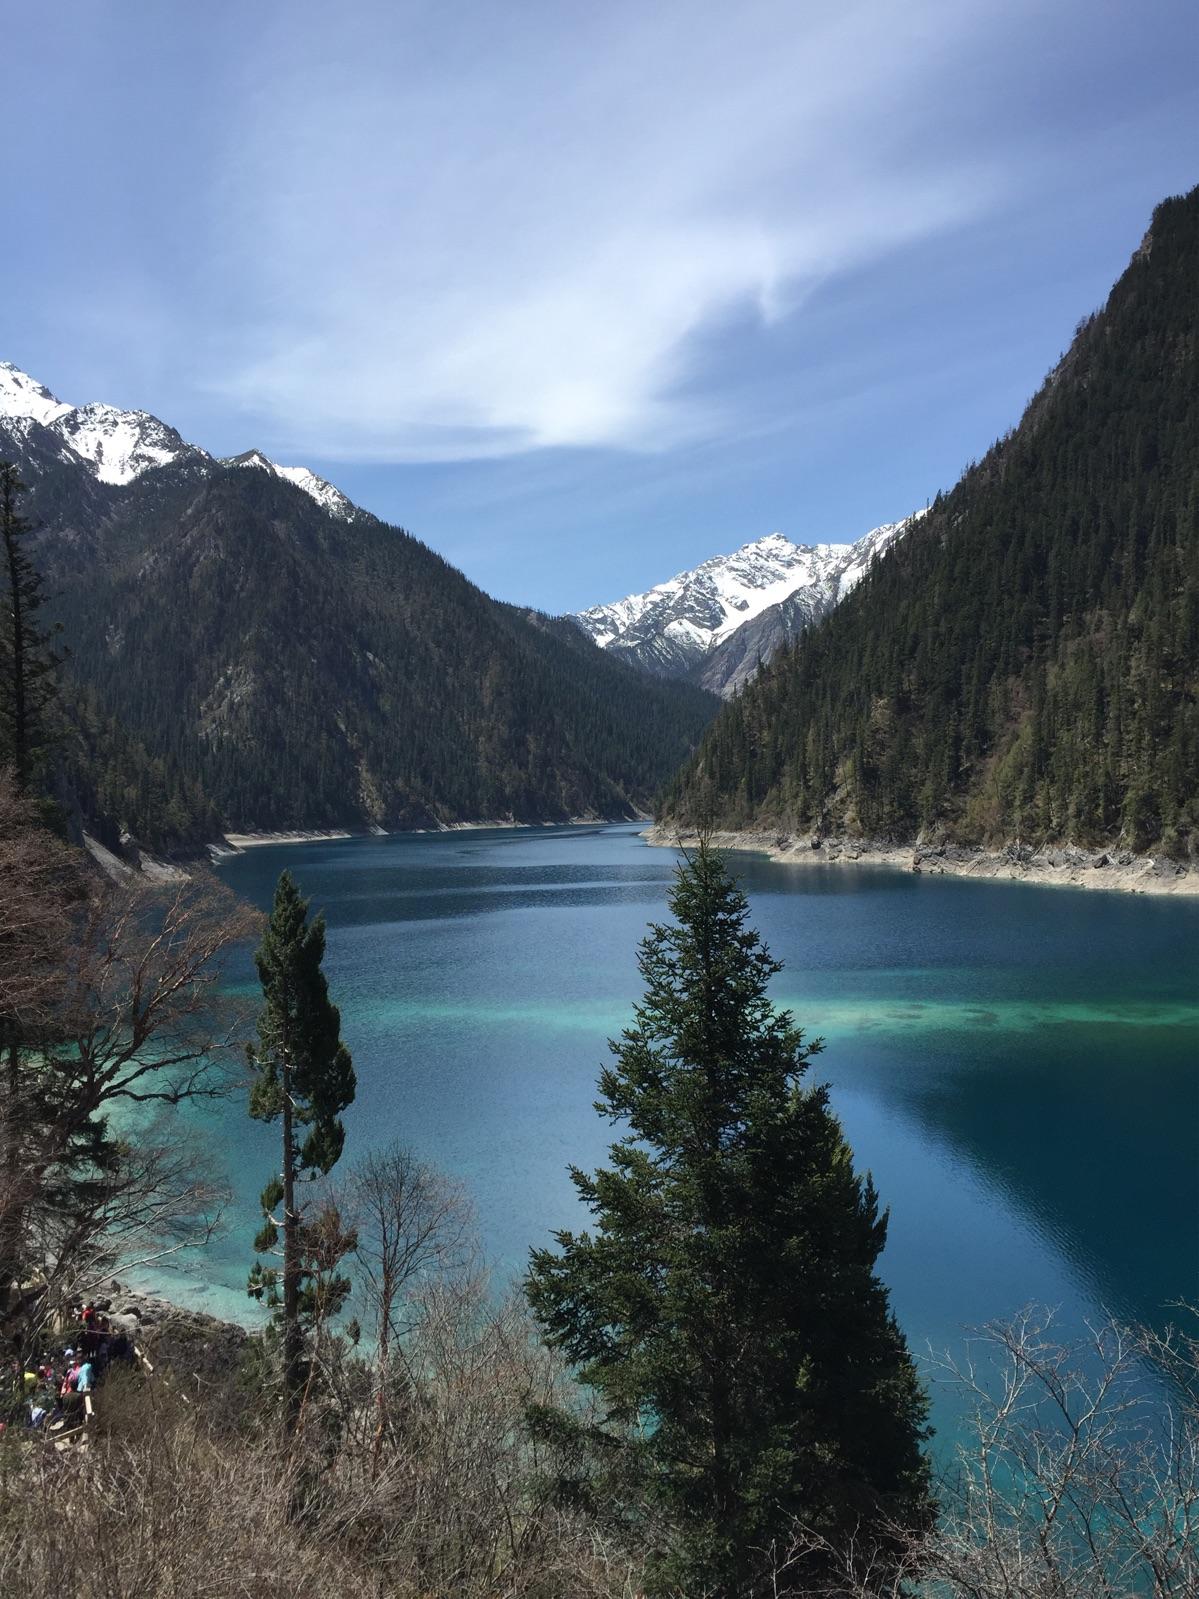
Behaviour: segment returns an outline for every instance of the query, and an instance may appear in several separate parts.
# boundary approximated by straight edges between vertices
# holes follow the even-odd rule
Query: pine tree
[[[55,694],[58,658],[50,648],[51,631],[40,626],[38,614],[44,602],[43,581],[22,544],[34,525],[17,510],[19,498],[27,489],[13,464],[0,461],[0,558],[3,562],[0,623],[0,758],[11,760],[20,789],[28,793],[42,756],[51,742],[45,715]]]
[[[639,950],[645,993],[600,1079],[599,1112],[627,1129],[611,1148],[612,1166],[591,1176],[572,1170],[574,1185],[597,1221],[596,1233],[558,1233],[556,1249],[534,1250],[526,1289],[540,1325],[599,1396],[609,1419],[600,1455],[624,1454],[632,1480],[675,1531],[658,1552],[655,1592],[737,1596],[794,1590],[770,1569],[801,1524],[836,1545],[886,1539],[885,1526],[922,1527],[931,1516],[925,1398],[874,1267],[887,1235],[872,1182],[859,1177],[824,1087],[803,1085],[808,1060],[821,1049],[766,997],[769,979],[781,969],[747,922],[748,903],[715,853],[704,844],[680,868],[669,902],[677,924],[653,927]]]
[[[355,1098],[355,1077],[349,1051],[340,1038],[340,1013],[328,998],[327,982],[321,968],[325,950],[324,916],[308,921],[308,902],[301,897],[289,871],[278,879],[271,915],[255,958],[265,1002],[258,1020],[258,1044],[249,1051],[257,1075],[251,1091],[249,1113],[257,1120],[281,1122],[282,1148],[281,1169],[260,1196],[265,1222],[255,1241],[256,1253],[282,1253],[282,1270],[255,1262],[247,1290],[279,1311],[283,1342],[284,1419],[287,1430],[294,1428],[304,1391],[304,1322],[307,1298],[319,1297],[321,1314],[330,1315],[329,1283],[314,1284],[317,1274],[306,1242],[303,1209],[297,1198],[297,1184],[329,1172],[340,1156],[345,1138],[340,1115]]]

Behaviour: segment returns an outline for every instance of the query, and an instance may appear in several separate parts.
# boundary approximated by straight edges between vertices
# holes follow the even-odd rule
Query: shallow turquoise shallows
[[[1170,1303],[1199,1294],[1199,902],[918,876],[882,869],[790,868],[747,855],[729,857],[751,900],[753,920],[786,968],[774,983],[777,1000],[828,1047],[811,1069],[826,1079],[861,1168],[870,1168],[892,1219],[882,1270],[913,1348],[958,1346],[964,1330],[1036,1302],[1060,1306],[1069,1325],[1100,1310],[1161,1322]],[[663,918],[674,856],[645,844],[635,827],[473,831],[254,849],[221,870],[232,887],[264,908],[285,865],[329,920],[326,970],[358,1072],[358,1098],[347,1117],[346,1165],[362,1150],[397,1139],[467,1183],[479,1210],[483,1240],[498,1274],[518,1274],[531,1245],[580,1220],[565,1167],[600,1163],[612,1133],[593,1111],[596,1076],[639,991],[635,949],[649,921]],[[208,1253],[191,1291],[214,1309],[243,1315],[256,1196],[276,1160],[273,1134],[230,1105],[208,1116],[239,1197],[235,1230]],[[247,952],[244,991],[256,991]]]

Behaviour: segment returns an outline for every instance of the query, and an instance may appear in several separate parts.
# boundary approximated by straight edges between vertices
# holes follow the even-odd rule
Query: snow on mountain
[[[909,518],[876,528],[852,545],[839,547],[844,553],[838,569],[824,585],[799,588],[782,601],[767,607],[732,633],[703,659],[693,675],[700,685],[727,698],[737,693],[784,644],[791,642],[843,600],[868,572],[872,559],[881,554],[924,513],[922,509]]]
[[[349,520],[355,515],[356,507],[341,491],[306,467],[298,466],[283,466],[273,461],[256,448],[226,460],[222,464],[239,467],[254,467],[271,472],[300,488],[332,515],[343,520]]]
[[[634,657],[642,666],[665,675],[683,675],[743,624],[802,587],[824,588],[847,550],[835,545],[800,546],[776,532],[724,556],[717,556],[642,593],[579,613],[574,619],[601,646]]]
[[[100,482],[124,486],[147,470],[160,467],[185,456],[206,461],[210,459],[204,451],[184,441],[178,432],[145,411],[127,411],[96,402],[76,408],[58,400],[47,388],[9,362],[0,362],[0,420],[26,434],[31,423],[43,427],[65,447],[64,459],[82,463]]]
[[[101,403],[92,403],[66,411],[51,426],[86,463],[98,480],[115,485],[126,485],[147,470],[167,465],[185,455],[209,459],[207,453],[183,440],[179,433],[145,411],[126,411]]]
[[[925,513],[926,508],[921,508],[909,516],[899,521],[879,526],[848,547],[850,558],[838,575],[836,603],[845,598],[866,574],[873,559],[882,554]]]
[[[173,428],[143,410],[126,411],[100,402],[74,407],[58,400],[47,388],[9,362],[0,362],[0,422],[8,431],[27,436],[33,424],[47,429],[63,449],[63,460],[83,464],[99,482],[125,486],[145,472],[183,459],[212,464],[212,457],[199,447],[189,443]],[[282,467],[255,449],[220,464],[261,467],[296,485],[332,515],[348,521],[357,509],[338,489],[305,467]]]
[[[0,361],[0,417],[32,420],[47,426],[72,409],[55,398],[49,390],[11,363]]]
[[[719,692],[732,693],[785,636],[792,636],[831,610],[861,580],[875,555],[884,551],[910,524],[910,518],[876,528],[852,544],[798,545],[778,532],[747,544],[730,555],[717,556],[641,594],[576,614],[573,619],[601,648],[610,648],[659,675],[692,676]],[[721,655],[730,663],[709,673],[704,667]],[[752,630],[754,650],[743,648]]]

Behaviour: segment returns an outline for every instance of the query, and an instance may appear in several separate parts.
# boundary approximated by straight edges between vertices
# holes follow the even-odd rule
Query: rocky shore
[[[1167,858],[1137,855],[1127,851],[1087,851],[1075,846],[1033,847],[1015,842],[993,850],[945,843],[920,843],[904,846],[869,840],[792,834],[774,829],[712,832],[710,841],[719,849],[765,854],[774,860],[808,869],[840,865],[881,866],[931,875],[948,875],[1152,894],[1199,894],[1199,872]],[[644,835],[648,843],[670,847],[695,843],[697,834],[656,825]]]
[[[95,1299],[96,1308],[107,1316],[114,1330],[125,1332],[156,1366],[163,1366],[188,1385],[201,1385],[226,1376],[237,1364],[252,1334],[244,1327],[168,1301],[157,1296],[133,1291],[116,1284],[105,1294]]]

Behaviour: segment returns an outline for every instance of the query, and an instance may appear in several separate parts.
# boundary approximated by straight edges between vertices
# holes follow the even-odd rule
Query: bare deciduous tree
[[[947,1371],[973,1398],[975,1443],[960,1462],[960,1476],[943,1506],[943,1521],[931,1552],[930,1573],[946,1592],[990,1596],[1010,1593],[1056,1599],[1117,1599],[1141,1594],[1168,1599],[1199,1593],[1199,1411],[1195,1390],[1199,1344],[1177,1332],[1161,1335],[1128,1329],[1113,1321],[1094,1328],[1086,1345],[1071,1347],[1054,1337],[1051,1317],[1027,1312],[1014,1323],[987,1329],[983,1357],[948,1363]]]
[[[367,1156],[356,1169],[347,1188],[346,1202],[357,1232],[358,1291],[370,1318],[376,1367],[376,1422],[371,1450],[371,1477],[377,1477],[384,1442],[391,1425],[390,1396],[394,1378],[393,1365],[397,1354],[403,1359],[403,1340],[413,1331],[421,1302],[412,1290],[431,1277],[457,1273],[466,1266],[473,1247],[473,1210],[463,1188],[424,1164],[403,1146],[393,1145]]]
[[[66,973],[60,1018],[67,1046],[56,1069],[70,1080],[71,1094],[82,1116],[119,1104],[179,1104],[185,1100],[222,1095],[232,1086],[229,1070],[245,1034],[247,1015],[216,994],[231,948],[251,938],[262,918],[208,874],[196,874],[162,887],[151,883],[107,884],[90,898]]]
[[[66,947],[73,929],[72,912],[84,892],[80,856],[39,824],[34,806],[21,794],[11,771],[0,770],[0,1016],[6,1026],[28,1033],[40,1026],[59,1001]]]
[[[217,988],[227,954],[254,930],[258,916],[209,876],[181,877],[165,888],[142,879],[116,885],[87,870],[80,856],[49,837],[10,783],[0,784],[0,1027],[5,1051],[0,1090],[0,1307],[30,1271],[45,1284],[76,1279],[85,1262],[103,1260],[102,1233],[127,1231],[139,1206],[144,1248],[155,1217],[178,1232],[189,1204],[193,1219],[212,1215],[212,1187],[184,1177],[176,1142],[131,1131],[134,1114],[226,1092],[236,1079],[234,1050],[243,1019]]]
[[[39,1293],[29,1302],[24,1330],[29,1350],[43,1346],[42,1328],[60,1306],[85,1300],[112,1281],[206,1246],[221,1228],[229,1185],[217,1172],[198,1134],[181,1128],[176,1117],[166,1111],[114,1146],[110,1163],[85,1187],[81,1186],[71,1208],[32,1204],[28,1214],[28,1246],[32,1257],[40,1262]]]
[[[1056,1599],[1189,1599],[1199,1592],[1199,1340],[1177,1329],[1159,1333],[1108,1321],[1091,1329],[1085,1342],[1070,1344],[1056,1338],[1051,1313],[1028,1311],[1011,1323],[988,1326],[963,1357],[939,1361],[940,1376],[963,1392],[972,1409],[971,1433],[941,1485],[941,1521],[925,1539],[908,1541],[898,1570],[883,1580],[867,1546],[836,1550],[802,1532],[776,1563],[781,1590],[806,1570],[838,1565],[842,1573],[802,1590],[830,1599]]]

